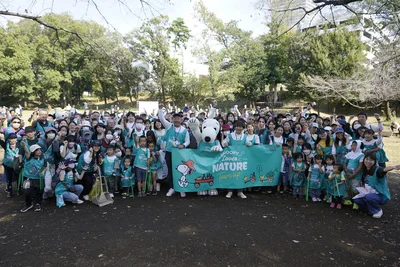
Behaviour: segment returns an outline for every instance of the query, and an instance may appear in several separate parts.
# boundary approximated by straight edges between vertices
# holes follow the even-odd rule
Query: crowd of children
[[[123,113],[102,111],[64,114],[50,114],[44,109],[36,109],[30,119],[30,125],[26,125],[20,117],[7,110],[0,114],[1,127],[0,132],[3,136],[0,142],[5,151],[3,161],[5,173],[7,197],[25,192],[25,205],[20,212],[31,210],[40,211],[42,199],[55,196],[57,205],[61,207],[68,201],[79,204],[90,199],[92,188],[99,176],[105,177],[111,196],[132,197],[136,191],[137,196],[156,195],[160,188],[159,180],[168,177],[169,189],[167,196],[171,196],[174,192],[172,180],[171,159],[171,148],[196,148],[196,143],[188,126],[188,119],[197,117],[201,124],[206,118],[206,112],[185,107],[182,111],[167,111],[161,105],[159,113],[151,115],[143,112],[136,116],[133,112]],[[376,113],[377,126],[367,123],[367,113],[360,112],[355,121],[353,116],[346,120],[344,116],[334,116],[323,118],[312,112],[310,108],[300,109],[292,114],[276,114],[259,108],[253,112],[245,109],[241,114],[236,107],[226,114],[215,110],[213,116],[220,124],[221,131],[218,136],[222,148],[228,146],[272,145],[282,147],[282,160],[280,176],[276,190],[281,193],[288,192],[297,198],[309,197],[313,202],[325,201],[330,203],[330,207],[340,209],[345,205],[351,205],[355,209],[359,208],[354,198],[359,193],[357,188],[364,186],[369,177],[380,176],[400,166],[386,167],[387,158],[385,154],[381,133],[384,127]],[[385,178],[385,185],[378,179],[376,189],[377,195],[388,201],[390,197]],[[367,155],[381,171],[372,172],[364,162]],[[242,189],[238,189],[238,197],[246,198]],[[231,198],[234,190],[229,190],[226,197]],[[267,187],[266,192],[271,193],[276,189]],[[17,182],[17,187],[13,189],[13,182]]]

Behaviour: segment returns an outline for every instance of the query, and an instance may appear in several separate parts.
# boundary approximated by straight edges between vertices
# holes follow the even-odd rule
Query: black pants
[[[337,197],[332,197],[332,199],[333,203],[337,204],[341,204],[342,202],[342,197],[336,196]]]
[[[172,153],[167,151],[166,150],[165,158],[168,169],[168,174],[167,181],[168,179],[169,188],[173,188],[173,184],[172,171]]]
[[[7,191],[12,193],[12,182],[16,180],[18,176],[17,174],[12,167],[9,167],[3,164],[4,168],[4,174],[6,175],[7,183]]]
[[[32,204],[33,201],[33,204],[41,204],[42,200],[43,192],[43,187],[41,190],[40,185],[40,179],[30,179],[30,188],[26,189],[25,192],[25,203],[28,207],[29,206]],[[25,178],[24,176],[24,180],[27,180],[26,176]],[[44,180],[43,183],[44,185]]]
[[[77,183],[82,185],[84,188],[82,192],[83,197],[84,196],[89,194],[92,188],[95,181],[94,173],[92,172],[85,172],[84,176],[83,176],[82,180],[78,180]]]

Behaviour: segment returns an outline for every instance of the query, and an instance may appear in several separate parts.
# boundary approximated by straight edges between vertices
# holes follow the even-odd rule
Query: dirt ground
[[[215,197],[201,197],[190,193],[185,200],[175,196],[168,198],[163,195],[131,199],[116,198],[115,204],[100,208],[90,203],[78,205],[69,204],[61,209],[57,208],[54,202],[43,204],[43,211],[38,213],[30,211],[22,215],[19,211],[23,204],[23,198],[18,195],[8,200],[4,194],[0,194],[0,241],[2,248],[0,255],[0,266],[218,266],[369,266],[400,266],[399,246],[400,242],[399,187],[400,176],[396,173],[389,176],[392,199],[384,208],[384,215],[379,221],[359,211],[354,211],[347,207],[341,210],[330,209],[327,203],[310,203],[303,200],[295,200],[289,195],[253,193],[248,193],[248,199],[244,200],[237,198],[227,199],[222,195]]]

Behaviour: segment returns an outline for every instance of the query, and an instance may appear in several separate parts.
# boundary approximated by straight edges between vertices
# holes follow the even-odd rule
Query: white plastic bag
[[[158,180],[162,180],[166,178],[168,175],[168,169],[165,158],[165,154],[164,151],[160,150],[159,153],[160,153],[159,160],[160,160],[162,164],[162,168],[158,169],[157,172],[157,178]]]

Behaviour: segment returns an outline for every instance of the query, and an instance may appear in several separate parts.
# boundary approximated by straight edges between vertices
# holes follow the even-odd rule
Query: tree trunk
[[[390,103],[389,101],[385,101],[384,106],[384,111],[386,116],[386,120],[390,122],[392,121],[392,112],[390,107]]]
[[[278,97],[277,92],[277,84],[275,83],[271,83],[270,86],[270,92],[274,91],[273,92],[273,103],[276,104],[277,102]]]
[[[165,103],[166,103],[165,88],[163,84],[161,86],[162,102]]]

